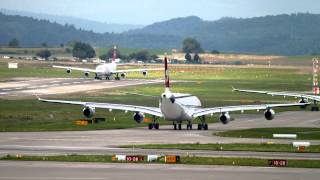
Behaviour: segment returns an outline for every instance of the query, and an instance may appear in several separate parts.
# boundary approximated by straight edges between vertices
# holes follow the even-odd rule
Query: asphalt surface
[[[136,85],[155,83],[163,82],[159,80],[147,80],[129,79],[119,80],[121,81],[113,80],[97,80],[90,78],[29,78],[25,79],[21,78],[15,78],[7,81],[0,81],[0,98],[16,98],[28,96],[36,94],[41,95],[60,94],[67,93],[71,93],[103,89]]]
[[[191,179],[195,179],[199,180],[210,179],[228,180],[231,179],[244,180],[251,179],[268,180],[272,179],[309,180],[319,179],[320,169],[288,168],[258,167],[240,167],[218,166],[202,166],[186,165],[148,164],[128,164],[106,163],[89,163],[67,162],[50,162],[0,161],[0,179],[11,180],[58,180],[95,180],[110,179],[115,180],[119,179],[126,180],[140,180],[144,178],[151,178],[154,180],[161,180],[165,179],[178,180],[182,179],[186,180]]]
[[[233,138],[213,136],[212,133],[224,130],[265,127],[319,127],[320,121],[320,112],[312,112],[306,111],[304,112],[287,112],[279,113],[273,121],[268,121],[264,119],[263,115],[237,115],[235,120],[226,125],[220,123],[210,124],[208,131],[188,130],[174,131],[171,126],[161,126],[159,130],[148,130],[147,127],[139,128],[116,130],[82,131],[46,132],[8,132],[0,133],[0,155],[11,154],[39,154],[43,155],[64,154],[138,154],[173,154],[188,155],[211,156],[223,156],[232,157],[239,156],[244,157],[287,158],[320,159],[320,153],[285,153],[263,152],[236,152],[214,151],[193,151],[171,150],[145,150],[137,149],[133,147],[128,149],[121,149],[117,147],[118,145],[135,144],[190,143],[264,143],[269,142],[289,144],[298,140],[288,139],[261,139],[239,138]],[[320,144],[320,140],[312,140],[310,144]]]

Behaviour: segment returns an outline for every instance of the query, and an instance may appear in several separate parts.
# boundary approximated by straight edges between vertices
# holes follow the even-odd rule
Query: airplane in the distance
[[[129,111],[134,112],[133,118],[137,123],[141,123],[144,120],[145,114],[152,115],[152,123],[148,124],[149,129],[159,129],[159,123],[155,122],[160,118],[164,118],[166,120],[172,121],[174,129],[182,130],[182,121],[187,121],[187,129],[192,129],[192,121],[199,118],[198,130],[208,130],[208,125],[205,119],[206,115],[211,115],[217,113],[221,114],[219,118],[223,124],[227,124],[231,119],[229,112],[251,110],[265,110],[264,115],[267,120],[271,120],[274,118],[275,112],[272,108],[278,107],[301,106],[307,105],[304,103],[275,104],[246,105],[226,106],[220,107],[202,108],[200,100],[196,96],[189,94],[175,93],[170,90],[169,74],[167,58],[166,56],[164,60],[165,72],[165,90],[161,95],[159,101],[159,107],[152,107],[133,105],[119,104],[75,101],[57,100],[43,99],[38,97],[38,100],[43,102],[56,103],[79,105],[83,106],[83,115],[88,118],[93,117],[96,108],[100,108],[104,109]]]
[[[67,73],[71,73],[73,69],[74,70],[83,71],[85,76],[88,77],[90,73],[94,73],[95,75],[95,79],[102,79],[104,78],[108,80],[114,75],[115,75],[115,80],[120,80],[120,78],[125,78],[125,77],[127,73],[136,72],[140,72],[145,76],[147,75],[148,71],[156,71],[163,70],[163,68],[159,68],[139,69],[131,69],[117,70],[116,55],[116,46],[114,46],[112,61],[111,63],[106,63],[98,65],[95,69],[84,68],[65,66],[58,66],[54,65],[53,68],[67,69],[66,70]]]
[[[242,89],[238,89],[233,87],[233,91],[251,93],[264,94],[274,96],[292,97],[296,98],[300,98],[299,103],[308,103],[309,100],[313,101],[311,109],[311,111],[319,111],[319,106],[318,108],[317,104],[320,100],[320,96],[315,93],[314,95],[305,93],[297,92],[280,92],[268,91],[254,90]],[[301,106],[302,108],[306,108],[306,106]],[[317,91],[315,88],[314,91]]]

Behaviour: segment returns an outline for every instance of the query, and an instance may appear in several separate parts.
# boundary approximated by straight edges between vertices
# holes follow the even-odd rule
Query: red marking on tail
[[[168,88],[170,87],[169,77],[168,62],[166,55],[164,59],[165,71],[165,87]]]
[[[116,56],[116,46],[114,46],[112,60],[112,62],[115,62]]]

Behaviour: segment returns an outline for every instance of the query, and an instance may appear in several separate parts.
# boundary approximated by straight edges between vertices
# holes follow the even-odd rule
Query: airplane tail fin
[[[165,72],[165,88],[168,89],[170,88],[169,74],[168,65],[168,60],[166,55],[164,59],[164,63],[165,69],[164,68]]]
[[[115,46],[114,45],[112,59],[112,63],[117,63],[115,62],[116,58],[116,56],[117,52],[116,54],[117,47]]]

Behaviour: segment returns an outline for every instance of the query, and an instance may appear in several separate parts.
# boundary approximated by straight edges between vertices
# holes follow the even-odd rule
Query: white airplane
[[[300,98],[299,103],[308,103],[309,100],[313,101],[313,104],[311,108],[312,111],[319,111],[319,108],[316,103],[320,101],[320,96],[297,92],[279,92],[265,91],[255,90],[239,89],[233,88],[233,91],[242,92],[252,93],[265,94],[273,96],[277,96],[290,97]],[[306,108],[306,106],[301,106],[301,108]]]
[[[116,46],[114,46],[112,62],[110,63],[106,63],[99,65],[94,69],[84,68],[75,67],[61,66],[54,66],[52,67],[57,68],[66,69],[67,74],[68,73],[71,73],[73,69],[74,70],[83,71],[85,76],[87,76],[88,77],[90,73],[95,73],[95,79],[101,79],[105,78],[105,79],[109,80],[111,76],[116,75],[115,78],[115,80],[120,80],[120,77],[125,79],[126,73],[135,72],[140,72],[145,76],[146,76],[148,71],[154,71],[163,70],[163,68],[159,68],[139,69],[133,69],[121,70],[117,70],[117,65],[115,61],[116,59]]]
[[[161,95],[159,102],[159,107],[152,107],[132,105],[104,103],[90,102],[73,101],[57,100],[43,99],[39,98],[37,99],[44,102],[57,103],[79,105],[83,106],[83,113],[85,117],[90,118],[94,115],[96,108],[100,108],[112,110],[114,109],[117,110],[130,111],[134,112],[133,118],[137,123],[141,123],[144,119],[145,114],[152,115],[153,119],[152,123],[149,124],[149,129],[159,129],[159,124],[156,122],[158,118],[163,118],[166,120],[172,121],[175,131],[177,128],[181,131],[181,125],[182,121],[187,121],[187,129],[192,129],[192,121],[199,118],[198,130],[207,130],[208,126],[205,120],[205,115],[211,115],[215,113],[221,114],[219,118],[223,124],[227,124],[231,118],[228,112],[238,111],[242,112],[246,110],[265,110],[264,115],[267,120],[271,120],[274,118],[275,112],[272,108],[277,107],[299,106],[306,105],[306,103],[276,104],[247,105],[227,106],[222,107],[202,108],[201,103],[197,97],[190,94],[174,93],[170,90],[169,75],[168,67],[167,62],[166,56],[164,60],[165,68],[165,91]]]

